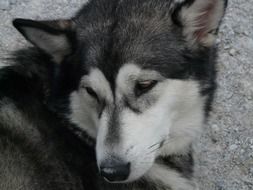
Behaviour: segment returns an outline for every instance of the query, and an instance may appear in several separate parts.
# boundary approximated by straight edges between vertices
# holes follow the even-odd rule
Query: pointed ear
[[[200,45],[208,47],[212,46],[214,44],[219,26],[225,11],[227,0],[185,0],[181,3],[177,3],[173,16],[173,20],[178,24],[182,26],[183,30],[183,34],[186,38],[187,42],[192,46]]]
[[[74,41],[74,29],[73,24],[71,20],[46,21],[36,21],[24,19],[14,19],[13,24],[18,31],[29,41],[36,46],[45,52],[52,56],[53,59],[58,63],[60,63],[66,55],[70,54],[72,50]]]

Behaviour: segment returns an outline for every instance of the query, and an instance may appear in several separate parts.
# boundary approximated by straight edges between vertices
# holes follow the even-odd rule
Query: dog
[[[33,62],[28,68],[36,70],[30,73],[21,66],[21,74],[26,76],[24,81],[13,75],[9,78],[16,81],[14,89],[10,90],[8,85],[4,90],[8,92],[1,101],[1,117],[8,121],[1,123],[3,129],[14,121],[15,129],[10,128],[11,132],[21,129],[25,131],[24,137],[31,137],[32,142],[36,145],[39,138],[36,134],[45,133],[54,148],[40,147],[43,152],[52,155],[53,159],[45,159],[43,163],[57,163],[50,171],[71,176],[68,185],[62,188],[84,189],[167,190],[194,190],[198,188],[194,178],[194,163],[192,145],[195,139],[200,135],[203,125],[208,117],[216,87],[216,53],[215,40],[228,1],[222,0],[91,0],[72,18],[68,20],[38,21],[23,19],[16,19],[12,22],[25,38],[35,46],[35,50],[25,50],[16,60],[19,66],[25,51],[30,59],[26,62]],[[42,187],[37,189],[43,189],[48,176],[61,184],[65,180],[59,175],[44,175],[39,181]],[[5,108],[19,116],[21,113],[20,119],[5,114]],[[32,175],[27,178],[37,184],[34,180],[37,176]],[[32,124],[23,120],[28,114]],[[11,104],[6,107],[5,103],[6,99],[11,99]],[[8,96],[14,96],[22,103],[13,100]],[[30,163],[26,161],[27,168],[17,167],[26,171]],[[27,177],[20,177],[18,181],[26,181]],[[8,82],[1,82],[2,85],[13,84]],[[36,76],[39,80],[32,79],[31,76]],[[48,144],[48,140],[43,139],[44,144]],[[40,172],[40,167],[36,166],[36,171]],[[23,106],[28,109],[20,111]],[[45,72],[40,71],[43,65]],[[70,186],[77,184],[78,188]],[[42,124],[43,131],[39,130]],[[21,100],[24,96],[26,101]],[[67,169],[63,172],[62,167]]]

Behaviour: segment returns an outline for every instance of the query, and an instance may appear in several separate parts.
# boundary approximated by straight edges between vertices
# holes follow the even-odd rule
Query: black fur
[[[28,126],[24,126],[25,123],[15,124],[15,122],[5,123],[4,121],[0,121],[1,138],[0,143],[1,159],[3,162],[6,157],[16,163],[9,166],[7,162],[1,164],[1,170],[21,172],[27,173],[27,176],[18,176],[18,173],[6,177],[7,181],[0,179],[0,185],[1,189],[11,189],[15,186],[21,185],[25,189],[55,189],[72,189],[79,190],[88,187],[87,189],[96,189],[94,181],[96,177],[96,161],[93,149],[74,135],[71,130],[72,126],[66,122],[58,118],[59,117],[49,110],[45,103],[48,93],[52,62],[50,60],[47,55],[35,49],[17,51],[13,58],[8,61],[17,63],[13,66],[8,66],[0,70],[0,109],[9,105],[14,105],[13,112],[17,111],[21,113],[26,120],[34,127],[34,133],[39,133],[40,137],[38,140],[28,135],[33,132],[28,131]],[[8,119],[15,120],[16,115],[14,115]],[[5,113],[0,113],[0,117],[3,118]],[[21,181],[14,181],[20,177]],[[26,180],[31,180],[27,185]],[[20,166],[24,166],[23,170]],[[10,174],[7,171],[6,175]]]

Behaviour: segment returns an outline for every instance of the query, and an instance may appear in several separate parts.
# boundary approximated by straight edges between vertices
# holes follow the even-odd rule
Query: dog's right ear
[[[173,21],[179,26],[183,29],[183,35],[185,36],[186,40],[191,47],[195,47],[197,45],[208,47],[213,46],[216,38],[218,29],[223,16],[224,16],[225,10],[227,4],[227,0],[173,0],[176,2],[175,5],[174,12],[172,16]]]
[[[73,50],[73,45],[75,38],[75,34],[74,30],[73,21],[69,20],[46,21],[38,21],[23,19],[14,19],[13,24],[18,31],[29,41],[37,47],[45,52],[50,55],[51,55],[54,60],[58,63],[60,63],[66,55],[70,54]]]

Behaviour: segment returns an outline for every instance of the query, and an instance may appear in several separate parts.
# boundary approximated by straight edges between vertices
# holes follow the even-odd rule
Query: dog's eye
[[[95,99],[99,100],[99,99],[96,93],[93,89],[89,87],[85,87],[85,89],[89,95],[95,98]]]
[[[147,92],[153,88],[157,83],[157,81],[155,80],[147,80],[145,81],[141,81],[137,82],[135,89],[136,96],[139,96]]]

